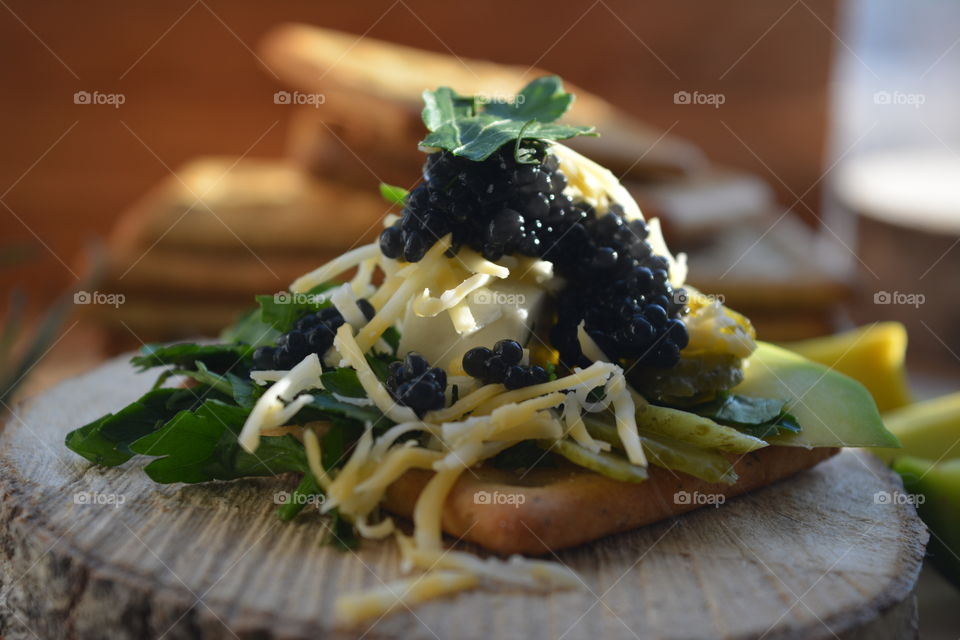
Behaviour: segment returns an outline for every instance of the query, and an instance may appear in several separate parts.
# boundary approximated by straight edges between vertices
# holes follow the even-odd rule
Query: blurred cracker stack
[[[203,157],[193,160],[159,184],[124,214],[111,235],[106,289],[124,295],[122,306],[99,311],[101,316],[116,332],[118,347],[142,341],[171,339],[187,335],[214,334],[253,304],[253,295],[283,291],[293,279],[353,245],[371,241],[380,230],[379,220],[389,208],[375,192],[360,190],[310,176],[295,164],[285,160]]]
[[[378,199],[379,181],[410,187],[419,180],[423,154],[416,149],[423,132],[420,116],[422,90],[441,85],[492,98],[512,95],[525,83],[547,71],[454,57],[321,28],[293,24],[276,27],[261,45],[262,58],[290,88],[324,95],[322,105],[298,107],[289,125],[288,160],[197,159],[181,169],[125,214],[111,241],[111,287],[127,296],[127,304],[109,316],[114,324],[146,341],[215,331],[260,293],[283,290],[294,277],[357,243],[375,238],[388,207]],[[639,122],[603,99],[567,83],[578,96],[568,120],[596,126],[603,136],[572,139],[570,145],[614,171],[632,192],[648,216],[662,217],[672,248],[690,251],[692,285],[725,296],[728,303],[754,318],[767,339],[794,339],[828,331],[833,307],[847,294],[842,272],[826,269],[809,254],[797,249],[814,243],[815,233],[777,210],[769,187],[759,178],[739,171],[711,166],[697,146]]]

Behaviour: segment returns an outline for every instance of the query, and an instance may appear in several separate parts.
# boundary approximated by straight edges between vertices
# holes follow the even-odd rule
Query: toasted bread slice
[[[524,476],[515,472],[485,468],[461,476],[446,500],[442,521],[443,530],[451,536],[469,541],[500,554],[543,554],[642,526],[704,506],[697,496],[736,496],[772,483],[811,467],[837,453],[837,448],[806,449],[771,446],[740,457],[734,464],[740,480],[732,485],[709,483],[687,475],[652,466],[648,481],[636,484],[620,482],[578,468],[534,470]],[[402,516],[410,517],[420,491],[432,475],[430,471],[414,470],[406,473],[388,489],[385,506],[389,511]]]

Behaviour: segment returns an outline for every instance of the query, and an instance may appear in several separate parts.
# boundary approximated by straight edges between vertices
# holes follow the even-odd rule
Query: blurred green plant
[[[51,347],[71,307],[72,294],[61,296],[43,312],[35,329],[29,337],[24,337],[31,327],[25,327],[27,297],[20,288],[11,291],[7,311],[0,327],[0,408],[5,408],[16,390],[24,383],[37,364]],[[25,244],[9,244],[0,247],[0,267],[6,268],[19,266],[37,256],[36,247]]]

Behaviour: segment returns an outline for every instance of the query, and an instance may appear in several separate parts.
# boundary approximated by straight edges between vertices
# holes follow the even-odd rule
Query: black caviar
[[[613,360],[635,360],[646,367],[669,368],[675,365],[689,338],[681,317],[686,311],[682,289],[675,291],[668,280],[669,268],[666,258],[654,254],[647,240],[648,229],[644,220],[627,221],[622,208],[613,204],[605,214],[599,215],[586,203],[572,201],[563,192],[568,184],[556,158],[541,141],[523,142],[530,147],[531,165],[516,161],[514,145],[508,143],[486,160],[477,162],[442,151],[428,155],[423,171],[424,181],[408,195],[401,219],[380,234],[380,248],[387,257],[418,262],[436,241],[452,232],[451,254],[467,245],[493,261],[505,255],[522,255],[549,260],[568,284],[559,296],[556,323],[549,336],[564,363],[571,366],[587,364],[576,335],[581,320],[587,332],[605,354]]]
[[[316,312],[308,313],[297,320],[292,329],[278,338],[275,346],[265,346],[257,348],[253,355],[254,370],[288,370],[295,366],[310,354],[315,353],[321,358],[332,345],[338,328],[346,321],[335,307],[329,306]],[[376,314],[373,306],[365,299],[358,299],[357,304],[368,321]]]
[[[520,364],[523,356],[523,350],[520,344],[513,340],[501,340],[494,345],[493,349],[482,347],[473,348],[465,354],[462,361],[464,369],[469,375],[481,379],[485,384],[502,383],[510,390],[547,382],[548,374],[541,366],[524,366]]]
[[[485,160],[477,162],[442,151],[429,155],[423,169],[424,181],[409,194],[400,220],[382,232],[379,241],[384,256],[418,262],[433,244],[448,233],[452,233],[452,253],[462,246],[470,246],[490,260],[497,260],[504,255],[518,254],[544,258],[569,226],[586,215],[584,208],[573,204],[562,192],[568,184],[555,156],[547,155],[543,143],[527,142],[531,164],[519,163],[514,156],[514,145],[508,144]]]
[[[604,353],[612,359],[638,360],[641,365],[663,368],[673,367],[679,360],[679,352],[689,343],[686,327],[680,318],[686,311],[686,294],[682,289],[674,290],[669,281],[669,265],[665,257],[653,254],[646,240],[649,231],[643,220],[626,221],[621,207],[614,205],[602,217],[590,216],[582,225],[587,239],[577,246],[578,260],[555,262],[556,272],[567,280],[567,285],[558,297],[557,321],[551,332],[551,340],[566,364],[585,364],[576,329],[582,320],[587,333]]]
[[[431,368],[427,360],[418,354],[411,351],[403,361],[392,362],[389,367],[390,373],[386,381],[386,386],[392,397],[400,404],[412,408],[419,418],[428,411],[442,408],[445,404],[445,391],[447,384],[447,378],[444,369],[436,367]]]

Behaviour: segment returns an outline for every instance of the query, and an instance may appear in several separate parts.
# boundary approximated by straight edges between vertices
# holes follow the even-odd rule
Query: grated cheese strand
[[[454,484],[466,468],[464,465],[459,467],[436,472],[422,490],[415,505],[413,517],[415,528],[414,536],[418,547],[431,550],[440,550],[442,538],[441,521],[445,500]]]
[[[384,386],[376,376],[363,354],[361,349],[354,338],[349,324],[344,324],[339,327],[335,336],[334,345],[349,366],[353,367],[357,372],[358,379],[368,396],[382,413],[395,422],[399,423],[417,421],[417,416],[410,408],[397,404]]]
[[[632,464],[647,467],[647,460],[642,448],[636,420],[636,408],[627,386],[621,369],[615,376],[607,392],[613,397],[614,414],[616,419],[618,435],[623,445],[628,459]]]
[[[308,389],[322,388],[321,378],[322,368],[317,354],[310,354],[263,393],[254,406],[245,422],[238,439],[245,451],[252,453],[258,448],[261,430],[282,426],[289,420],[304,406],[313,400],[312,396],[306,395],[293,399],[296,395]],[[291,403],[285,406],[283,400]]]
[[[501,383],[485,385],[465,396],[449,407],[429,412],[425,416],[425,420],[437,424],[441,424],[460,417],[476,408],[486,401],[505,392],[505,388]]]
[[[485,402],[476,409],[477,414],[488,413],[499,407],[529,399],[541,395],[570,388],[578,384],[586,383],[605,378],[614,372],[616,366],[610,363],[596,362],[584,369],[577,369],[574,373],[543,384],[529,386],[504,393]]]
[[[312,474],[320,487],[326,492],[330,487],[331,479],[323,468],[321,462],[321,450],[318,437],[313,430],[308,428],[303,431],[303,438],[309,467]]]
[[[304,293],[321,284],[328,282],[336,276],[358,265],[364,261],[373,258],[377,258],[380,253],[379,246],[377,242],[359,247],[341,255],[318,268],[297,278],[289,287],[290,291],[294,293]]]
[[[344,319],[344,321],[356,329],[358,329],[366,324],[366,318],[357,303],[357,299],[354,293],[353,287],[350,283],[346,283],[334,289],[330,297],[331,302]]]
[[[435,243],[420,262],[412,263],[397,273],[397,277],[402,277],[401,273],[408,269],[409,275],[386,302],[379,309],[377,313],[359,332],[357,336],[357,342],[362,352],[368,351],[377,340],[404,312],[408,303],[420,290],[431,273],[444,258],[444,253],[450,247],[451,235],[449,234]]]
[[[383,616],[399,608],[405,608],[446,595],[474,588],[479,584],[479,579],[475,574],[459,571],[442,570],[429,572],[417,577],[396,581],[364,592],[344,595],[337,598],[334,604],[334,616],[341,625],[355,625],[363,621]]]

